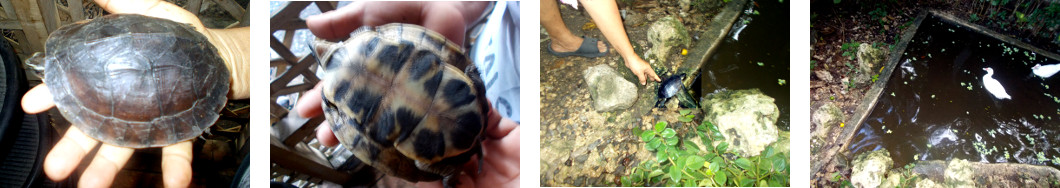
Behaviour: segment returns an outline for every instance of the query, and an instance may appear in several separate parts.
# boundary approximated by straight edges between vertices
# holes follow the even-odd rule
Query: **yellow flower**
[[[845,125],[845,123],[841,123],[840,126],[840,127],[844,127]]]
[[[682,49],[681,54],[682,55],[687,55],[688,52],[687,49]]]

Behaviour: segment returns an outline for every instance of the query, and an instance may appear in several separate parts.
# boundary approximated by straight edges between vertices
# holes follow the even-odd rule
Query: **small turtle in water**
[[[668,78],[659,85],[657,92],[658,96],[658,100],[654,107],[658,108],[664,107],[665,103],[670,99],[678,94],[683,86],[682,81],[686,76],[683,72],[682,74],[675,75]]]
[[[55,30],[46,41],[46,55],[38,53],[25,62],[41,73],[59,111],[74,125],[87,135],[108,144],[133,148],[160,147],[191,139],[201,135],[218,119],[221,108],[226,104],[230,74],[218,52],[206,38],[189,25],[163,19],[131,14],[112,14],[94,19],[78,22]]]
[[[485,139],[486,121],[489,109],[484,86],[477,69],[465,56],[458,47],[439,34],[416,25],[400,24],[389,24],[373,28],[363,27],[354,32],[348,40],[338,43],[317,40],[313,51],[319,55],[325,74],[322,80],[322,93],[324,114],[340,143],[353,152],[355,157],[383,173],[414,182],[444,180],[443,185],[451,186],[464,165],[476,154],[480,155],[479,161],[481,165],[481,142]]]

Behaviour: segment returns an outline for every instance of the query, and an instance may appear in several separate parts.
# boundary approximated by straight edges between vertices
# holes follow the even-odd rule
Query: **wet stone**
[[[876,48],[871,45],[866,43],[862,43],[859,47],[856,55],[857,59],[858,67],[857,74],[854,79],[855,84],[859,86],[863,86],[866,84],[871,83],[871,76],[878,74],[877,69],[878,66],[881,66],[886,59],[886,49]]]
[[[876,188],[882,183],[885,173],[890,169],[893,164],[890,154],[885,148],[878,150],[858,155],[852,162],[851,183],[856,187]]]
[[[636,100],[638,91],[636,86],[631,82],[622,77],[612,68],[606,65],[597,65],[584,70],[583,73],[593,101],[593,105],[596,111],[601,112],[620,110],[628,109]],[[582,121],[586,121],[583,116]]]
[[[827,82],[831,82],[835,81],[833,76],[826,70],[817,70],[819,71],[814,71],[814,73],[816,76],[818,78],[823,81]]]
[[[780,113],[773,99],[755,88],[747,90],[731,90],[721,91],[707,95],[701,102],[701,106],[704,110],[704,120],[715,124],[724,136],[732,151],[744,157],[748,157],[758,155],[770,144],[777,141],[779,130],[775,125]]]
[[[674,47],[682,46],[687,47],[691,45],[691,38],[687,30],[683,24],[675,18],[671,16],[666,16],[654,22],[648,31],[648,37],[647,37],[652,44],[652,48],[650,50],[650,54],[655,57],[647,57],[649,58],[658,60],[661,62],[666,62],[668,56],[673,48]]]
[[[816,137],[823,138],[827,137],[827,135],[833,127],[838,127],[843,120],[844,119],[844,115],[841,109],[837,107],[835,103],[828,102],[820,107],[814,112],[812,116],[812,120],[816,125],[816,130],[812,133]]]

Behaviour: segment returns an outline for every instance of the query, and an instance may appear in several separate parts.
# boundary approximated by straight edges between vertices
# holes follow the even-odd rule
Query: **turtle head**
[[[32,69],[37,75],[44,76],[45,64],[47,62],[47,58],[48,58],[44,53],[40,52],[36,52],[29,58],[25,60],[25,62],[26,66]]]

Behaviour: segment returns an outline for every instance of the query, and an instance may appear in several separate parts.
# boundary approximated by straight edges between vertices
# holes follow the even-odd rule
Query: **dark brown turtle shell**
[[[141,148],[165,146],[197,137],[207,130],[218,118],[220,109],[226,104],[230,74],[218,52],[206,38],[189,25],[158,18],[129,14],[113,14],[64,26],[50,34],[46,44],[46,56],[35,55],[38,62],[29,62],[32,66],[43,69],[44,81],[53,95],[57,108],[70,122],[90,137],[112,145],[134,148]]]
[[[481,154],[481,142],[485,137],[486,121],[488,110],[484,87],[478,71],[455,44],[448,41],[441,35],[416,25],[400,24],[388,24],[371,29],[366,27],[354,32],[349,40],[339,43],[318,41],[315,48],[321,55],[325,73],[322,90],[324,113],[339,141],[354,153],[357,158],[384,173],[411,181],[430,181],[444,179],[449,186],[449,179],[458,173],[474,154]]]

